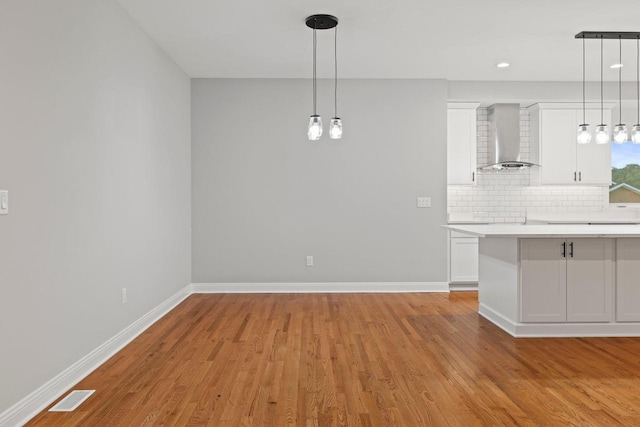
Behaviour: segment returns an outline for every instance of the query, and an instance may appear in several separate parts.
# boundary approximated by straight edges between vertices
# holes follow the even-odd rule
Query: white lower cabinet
[[[640,322],[640,239],[628,238],[617,239],[616,262],[616,320],[619,322]]]
[[[478,282],[478,238],[474,237],[457,237],[453,232],[450,241],[450,282],[458,283]]]
[[[607,322],[612,320],[614,272],[613,267],[613,254],[614,240],[605,238],[578,238],[576,239],[522,239],[520,248],[521,290],[521,322]]]

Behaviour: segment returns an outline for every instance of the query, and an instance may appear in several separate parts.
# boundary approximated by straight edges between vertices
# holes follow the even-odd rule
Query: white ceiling
[[[191,77],[229,77],[308,78],[311,74],[312,31],[304,25],[305,17],[315,13],[333,14],[340,19],[338,34],[339,72],[341,78],[445,78],[451,80],[567,81],[581,79],[581,41],[573,38],[579,31],[639,31],[640,0],[527,0],[453,0],[436,2],[425,0],[230,0],[118,0],[130,14]],[[333,30],[318,31],[318,72],[320,77],[331,77],[333,70]],[[623,41],[623,80],[635,80],[636,45],[633,41]],[[599,80],[599,41],[587,40],[587,80]],[[618,41],[605,41],[605,79],[617,79],[617,72],[608,68],[618,57]],[[508,69],[498,69],[495,65],[502,61],[512,63]]]

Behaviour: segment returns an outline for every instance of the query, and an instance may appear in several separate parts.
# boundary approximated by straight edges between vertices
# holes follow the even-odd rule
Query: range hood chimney
[[[520,104],[494,104],[488,108],[489,126],[489,144],[488,148],[489,164],[480,169],[487,170],[518,169],[539,165],[527,162],[521,161],[520,144]]]

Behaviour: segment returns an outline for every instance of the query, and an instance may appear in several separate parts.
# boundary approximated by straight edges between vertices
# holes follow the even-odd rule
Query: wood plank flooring
[[[41,413],[28,425],[37,426],[289,426],[451,426],[640,425],[640,338],[514,339],[478,315],[476,293],[440,294],[194,294],[74,388],[98,390],[73,413]]]

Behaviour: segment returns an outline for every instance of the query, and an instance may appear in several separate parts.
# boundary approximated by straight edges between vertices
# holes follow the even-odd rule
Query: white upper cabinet
[[[577,134],[577,126],[583,123],[583,116],[582,105],[578,103],[546,103],[529,106],[531,141],[531,161],[542,166],[532,170],[532,184],[537,185],[546,184],[555,185],[581,184],[594,185],[611,185],[611,144],[600,145],[595,143],[595,137],[590,144],[578,145],[576,140]],[[601,122],[599,106],[589,105],[586,111],[586,120],[592,131]],[[612,104],[607,104],[603,113],[605,123],[611,124],[611,112]]]
[[[477,173],[476,172],[477,167],[476,142],[477,138],[476,111],[479,105],[476,103],[448,103],[447,126],[447,183],[451,185],[475,185]]]

